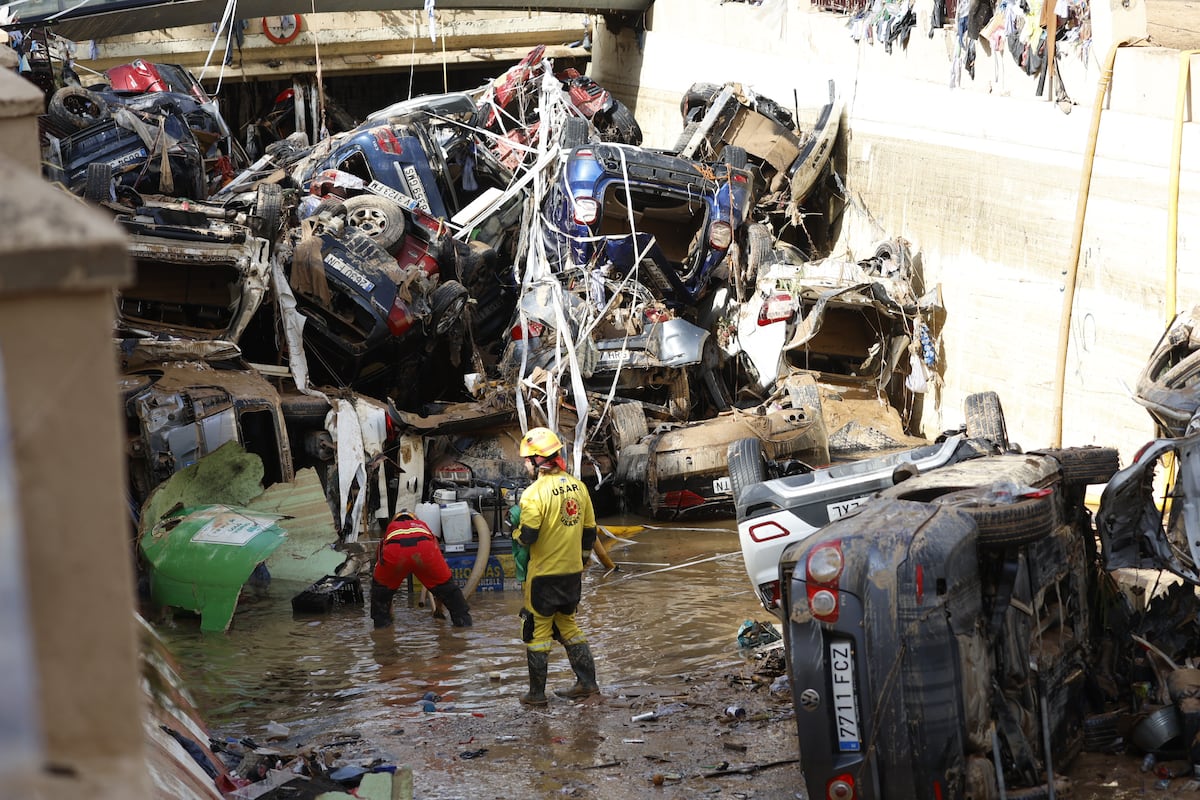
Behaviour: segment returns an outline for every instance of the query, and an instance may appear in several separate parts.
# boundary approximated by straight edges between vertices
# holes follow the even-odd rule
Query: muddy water
[[[455,630],[447,621],[437,621],[403,591],[395,599],[395,631],[373,632],[366,607],[346,606],[320,617],[294,617],[288,600],[294,587],[273,586],[260,596],[244,598],[229,633],[203,636],[190,619],[158,626],[176,656],[214,736],[266,738],[271,721],[288,726],[290,740],[306,740],[328,731],[353,730],[368,738],[395,731],[398,718],[420,715],[420,701],[428,691],[440,696],[439,709],[490,714],[510,712],[526,687],[527,673],[517,623],[522,594],[514,589],[477,593],[470,598],[475,627]],[[735,634],[744,619],[770,620],[752,595],[742,562],[733,521],[688,524],[685,530],[661,522],[629,536],[630,545],[606,540],[620,570],[609,575],[597,564],[587,574],[579,621],[592,642],[600,682],[608,693],[624,686],[667,683],[745,665],[746,656],[738,651]],[[574,679],[560,647],[551,658],[549,686],[568,685]],[[623,519],[608,524],[637,524],[638,520]]]

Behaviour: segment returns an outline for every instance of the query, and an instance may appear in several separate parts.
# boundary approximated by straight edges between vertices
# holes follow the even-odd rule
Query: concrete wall
[[[1057,347],[1095,92],[1110,45],[1098,40],[1086,54],[1065,48],[1062,80],[1076,105],[1061,107],[1035,95],[1036,83],[1005,53],[994,59],[979,52],[974,81],[963,74],[959,88],[950,88],[954,49],[949,28],[929,34],[928,11],[918,3],[918,21],[907,49],[853,41],[844,16],[811,10],[799,0],[766,0],[759,6],[715,0],[656,0],[644,31],[597,29],[592,76],[630,104],[654,144],[668,144],[679,130],[678,100],[693,81],[739,81],[789,105],[796,91],[801,107],[820,102],[831,79],[845,102],[842,170],[850,201],[838,247],[859,252],[881,237],[904,236],[918,253],[927,285],[940,284],[946,312],[942,343],[941,390],[927,395],[923,418],[927,435],[959,425],[964,395],[981,390],[1000,391],[1013,440],[1030,449],[1054,443]],[[1124,464],[1154,432],[1150,417],[1130,396],[1140,372],[1166,325],[1167,194],[1180,53],[1156,48],[1124,47],[1117,50],[1109,100],[1102,114],[1083,228],[1067,360],[1062,445],[1108,444],[1120,447]],[[1200,221],[1200,136],[1195,123],[1184,124],[1179,204],[1178,309],[1200,302],[1200,241],[1190,235]],[[1145,30],[1145,9],[1133,0],[1114,17],[1094,8],[1096,33],[1118,39]]]
[[[111,219],[45,181],[40,172],[36,120],[44,102],[40,91],[8,69],[0,69],[0,160],[6,184],[0,199],[0,374],[7,415],[0,467],[15,466],[0,474],[0,543],[4,556],[20,555],[17,564],[5,564],[4,659],[7,692],[28,690],[24,703],[0,702],[0,796],[30,798],[149,798],[145,758],[127,511],[124,507],[124,460],[118,394],[97,389],[116,386],[116,355],[112,343],[113,289],[128,280],[131,270],[123,235]],[[32,674],[10,674],[12,667]]]

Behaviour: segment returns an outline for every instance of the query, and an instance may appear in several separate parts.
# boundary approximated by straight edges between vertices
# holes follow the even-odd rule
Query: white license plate
[[[869,497],[869,495],[828,504],[826,506],[829,522],[845,516],[866,502]]]
[[[412,198],[378,181],[372,181],[366,186],[367,191],[389,199],[405,208],[409,210],[417,210],[421,208],[419,204]]]
[[[852,643],[844,640],[831,642],[829,649],[829,655],[832,686],[831,704],[834,712],[839,752],[859,752],[861,748],[857,707],[853,651]]]
[[[726,476],[713,480],[713,489],[714,493],[731,493],[732,490],[730,477]]]

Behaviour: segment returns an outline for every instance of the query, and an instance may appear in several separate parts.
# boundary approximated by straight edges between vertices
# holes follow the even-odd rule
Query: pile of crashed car
[[[269,144],[252,164],[198,82],[182,68],[139,61],[109,70],[102,85],[63,87],[51,97],[41,127],[46,177],[109,211],[128,234],[136,276],[119,292],[117,327],[130,441],[132,505],[139,508],[161,481],[232,440],[265,460],[267,486],[310,466],[320,471],[344,537],[347,514],[425,502],[440,483],[499,495],[498,483],[525,480],[510,458],[512,431],[535,423],[556,426],[576,442],[575,463],[606,502],[659,516],[733,512],[723,446],[754,429],[776,457],[823,465],[842,432],[825,430],[817,384],[888,402],[895,420],[914,406],[905,382],[926,326],[906,242],[887,241],[866,259],[808,259],[817,253],[804,234],[803,198],[826,175],[841,112],[834,93],[804,129],[785,108],[738,85],[696,84],[683,97],[680,140],[673,149],[648,148],[630,111],[577,70],[558,71],[536,51],[480,91],[408,98],[373,113],[354,128],[311,144],[299,133]],[[378,444],[351,459],[333,426],[340,400],[385,420]],[[415,477],[398,451],[405,435],[421,436],[423,464]]]

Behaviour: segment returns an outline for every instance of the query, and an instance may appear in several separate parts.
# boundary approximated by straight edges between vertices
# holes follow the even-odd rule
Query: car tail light
[[[538,337],[543,333],[545,326],[537,321],[529,321],[525,327],[519,323],[513,326],[510,333],[512,341],[522,340],[526,336],[526,330],[530,338]]]
[[[399,156],[403,153],[403,149],[393,130],[387,126],[381,126],[374,129],[373,134],[382,153]]]
[[[857,796],[855,788],[855,783],[852,775],[848,773],[836,776],[828,782],[827,787],[826,796],[828,800],[854,800]]]
[[[705,504],[705,499],[700,495],[688,490],[673,491],[666,492],[663,497],[663,505],[670,508],[681,509],[690,508]]]
[[[838,542],[830,545],[822,545],[814,549],[809,556],[807,566],[809,579],[827,585],[835,583],[840,575],[845,562]]]
[[[775,292],[764,302],[760,310],[757,322],[758,326],[765,326],[776,322],[787,321],[791,320],[795,313],[796,308],[792,294],[785,292]]]
[[[575,198],[574,205],[574,219],[576,223],[586,225],[591,225],[597,220],[599,211],[599,203],[593,198],[589,197]]]
[[[765,607],[769,609],[779,608],[781,599],[781,582],[777,580],[773,580],[759,585],[759,595]]]
[[[806,565],[808,603],[813,616],[825,622],[834,622],[838,619],[839,607],[837,581],[844,567],[844,560],[840,540],[815,547],[809,554]]]
[[[724,250],[728,249],[732,241],[732,228],[728,222],[719,221],[714,223],[710,226],[709,235],[709,242],[712,247],[716,249]]]
[[[388,316],[387,321],[388,328],[394,336],[401,336],[414,325],[415,317],[408,305],[397,295]]]

